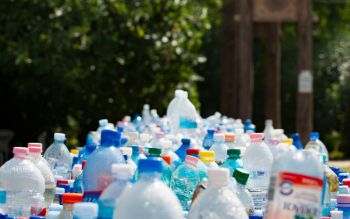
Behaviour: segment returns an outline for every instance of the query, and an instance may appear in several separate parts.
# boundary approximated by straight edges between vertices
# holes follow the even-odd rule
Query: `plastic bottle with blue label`
[[[304,148],[302,143],[301,142],[299,133],[293,133],[291,136],[293,140],[293,145],[299,150],[303,149]]]
[[[97,146],[93,139],[93,137],[91,133],[90,132],[87,136],[86,144],[79,152],[78,157],[78,161],[77,163],[81,164],[83,160],[87,160],[87,159],[93,152],[96,148]]]
[[[251,144],[247,148],[245,155],[243,159],[243,165],[246,170],[249,171],[250,176],[247,183],[247,188],[251,193],[253,198],[255,210],[264,210],[267,202],[267,193],[269,184],[271,167],[273,161],[273,157],[270,150],[267,145],[263,141],[263,133],[252,133],[250,136],[251,140]]]
[[[99,212],[98,205],[95,203],[86,203],[82,202],[80,203],[75,203],[73,206],[73,219],[97,219],[98,217],[98,210]]]
[[[225,143],[225,135],[220,133],[216,133],[215,135],[214,133],[214,144],[211,146],[210,151],[214,151],[215,153],[215,160],[219,166],[220,165],[223,164],[226,160],[228,156],[227,155],[228,146]]]
[[[6,213],[6,190],[2,188],[0,188],[0,213]]]
[[[161,178],[164,183],[169,186],[170,184],[171,177],[172,173],[172,169],[168,163],[162,159],[160,155],[162,150],[158,148],[150,148],[149,151],[149,155],[148,159],[156,159],[161,161],[162,165],[162,178]]]
[[[114,219],[131,219],[138,218],[167,219],[182,219],[184,218],[179,201],[173,191],[161,181],[162,164],[160,160],[156,159],[139,159],[138,169],[140,174],[140,180],[129,190],[122,195],[116,206],[116,214],[114,214]]]
[[[54,141],[47,149],[44,154],[44,158],[47,160],[50,165],[50,166],[53,171],[54,175],[60,175],[65,179],[69,179],[70,177],[70,172],[72,165],[72,158],[68,149],[64,142],[65,142],[66,138],[65,134],[61,133],[55,133],[54,136]]]
[[[113,181],[104,191],[101,195],[98,201],[99,208],[99,212],[98,214],[100,219],[109,219],[113,218],[115,207],[119,198],[122,194],[125,190],[126,191],[132,187],[130,180],[132,178],[133,174],[132,169],[129,165],[125,164],[113,164],[112,167]]]
[[[210,148],[214,143],[214,136],[215,130],[213,129],[208,129],[207,132],[203,141],[203,148],[207,150],[211,149]]]
[[[111,164],[124,163],[126,162],[118,147],[118,143],[120,139],[120,133],[116,131],[110,130],[103,130],[101,137],[101,144],[97,150],[90,156],[86,162],[84,169],[83,177],[84,197],[84,201],[91,202],[96,201],[105,188],[112,182]]]
[[[197,186],[200,181],[200,178],[199,173],[197,169],[197,166],[199,159],[195,157],[187,155],[186,158],[185,162],[176,169],[173,173],[170,186],[177,196],[180,201],[184,211],[188,211],[192,198],[192,197]]]
[[[291,219],[295,219],[296,217],[313,218],[320,218],[322,213],[321,203],[322,199],[322,191],[324,175],[324,169],[320,161],[319,154],[313,151],[303,150],[298,150],[293,153],[286,153],[279,157],[274,163],[272,171],[269,192],[269,201],[267,211],[265,215],[265,219],[274,219],[278,218]]]
[[[182,162],[184,162],[186,157],[186,153],[187,149],[194,148],[191,145],[191,139],[189,139],[185,138],[181,140],[182,144],[175,152],[178,157],[179,157]]]
[[[208,187],[202,192],[199,195],[195,200],[190,209],[188,219],[204,219],[219,218],[242,219],[248,219],[248,216],[244,207],[241,202],[233,191],[228,188],[228,184],[230,183],[229,176],[229,171],[224,168],[209,168],[208,171]]]
[[[241,153],[239,149],[228,149],[227,152],[228,157],[226,161],[221,165],[221,167],[229,169],[230,173],[230,176],[232,176],[235,169],[239,168],[243,168],[243,164],[241,158],[240,160],[240,155]]]

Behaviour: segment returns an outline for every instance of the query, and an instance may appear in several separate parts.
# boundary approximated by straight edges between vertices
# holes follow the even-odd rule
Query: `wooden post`
[[[266,36],[267,40],[267,59],[265,84],[266,88],[265,99],[265,119],[272,119],[274,123],[274,127],[281,128],[281,121],[280,86],[281,57],[280,30],[280,25],[277,21],[276,23],[268,23],[264,24],[265,30],[267,32]]]
[[[253,28],[252,19],[252,8],[253,10],[252,0],[240,0],[240,12],[239,31],[237,49],[235,50],[239,53],[238,60],[238,98],[238,114],[239,118],[246,119],[252,117],[253,95],[253,71],[252,48],[253,41],[252,38],[252,26]]]
[[[312,0],[299,0],[298,3],[298,68],[299,70],[297,108],[297,125],[296,123],[297,131],[300,133],[302,142],[306,143],[308,139],[308,134],[312,131],[313,127],[313,109],[312,78]]]

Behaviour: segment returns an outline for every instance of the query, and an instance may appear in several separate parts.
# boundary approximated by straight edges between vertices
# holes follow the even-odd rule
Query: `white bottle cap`
[[[144,104],[143,109],[147,110],[151,109],[150,108],[149,104]]]
[[[335,211],[330,211],[331,217],[333,219],[343,219],[343,211],[339,211],[333,210]]]
[[[214,141],[217,142],[225,142],[225,135],[220,133],[216,133],[218,134],[214,134]]]
[[[272,125],[273,124],[273,120],[269,119],[267,120],[265,120],[265,125]]]
[[[207,173],[210,185],[215,185],[224,186],[228,185],[229,181],[229,170],[226,168],[208,168]]]
[[[98,214],[98,205],[95,203],[85,202],[81,202],[73,205],[74,210],[73,211],[75,217],[80,218],[97,218]]]
[[[102,127],[106,126],[108,124],[108,120],[106,119],[103,119],[99,120],[99,126]]]
[[[46,218],[49,219],[57,219],[59,214],[60,214],[60,211],[50,211],[46,214]]]
[[[112,174],[115,178],[124,179],[130,179],[133,175],[133,171],[131,166],[127,164],[112,164],[111,169]]]
[[[64,133],[54,133],[54,140],[58,141],[62,141],[66,140],[66,137]]]

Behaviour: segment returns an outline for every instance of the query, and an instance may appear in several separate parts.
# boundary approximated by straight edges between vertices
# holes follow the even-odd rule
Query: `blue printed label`
[[[184,117],[180,117],[179,123],[179,127],[183,129],[193,129],[197,128],[197,122],[195,120]]]
[[[97,201],[99,198],[102,192],[103,191],[86,191],[88,192],[84,192],[83,197],[83,201],[86,202],[97,202]]]

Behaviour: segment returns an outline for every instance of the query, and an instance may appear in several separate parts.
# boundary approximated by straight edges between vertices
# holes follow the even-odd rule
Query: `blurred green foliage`
[[[201,53],[204,36],[211,30],[211,22],[208,12],[219,8],[220,1],[216,0],[197,1],[177,0],[172,1],[164,0],[26,0],[18,1],[4,0],[0,5],[0,96],[4,103],[1,110],[1,127],[13,129],[16,133],[16,144],[23,144],[28,141],[34,141],[44,130],[50,134],[54,131],[65,131],[71,139],[84,139],[86,131],[96,129],[98,119],[105,117],[115,122],[127,113],[140,112],[144,103],[150,103],[152,107],[163,110],[172,96],[175,88],[183,88],[190,91],[190,97],[196,106],[199,107],[198,95],[196,83],[200,78],[194,68],[207,60]]]

